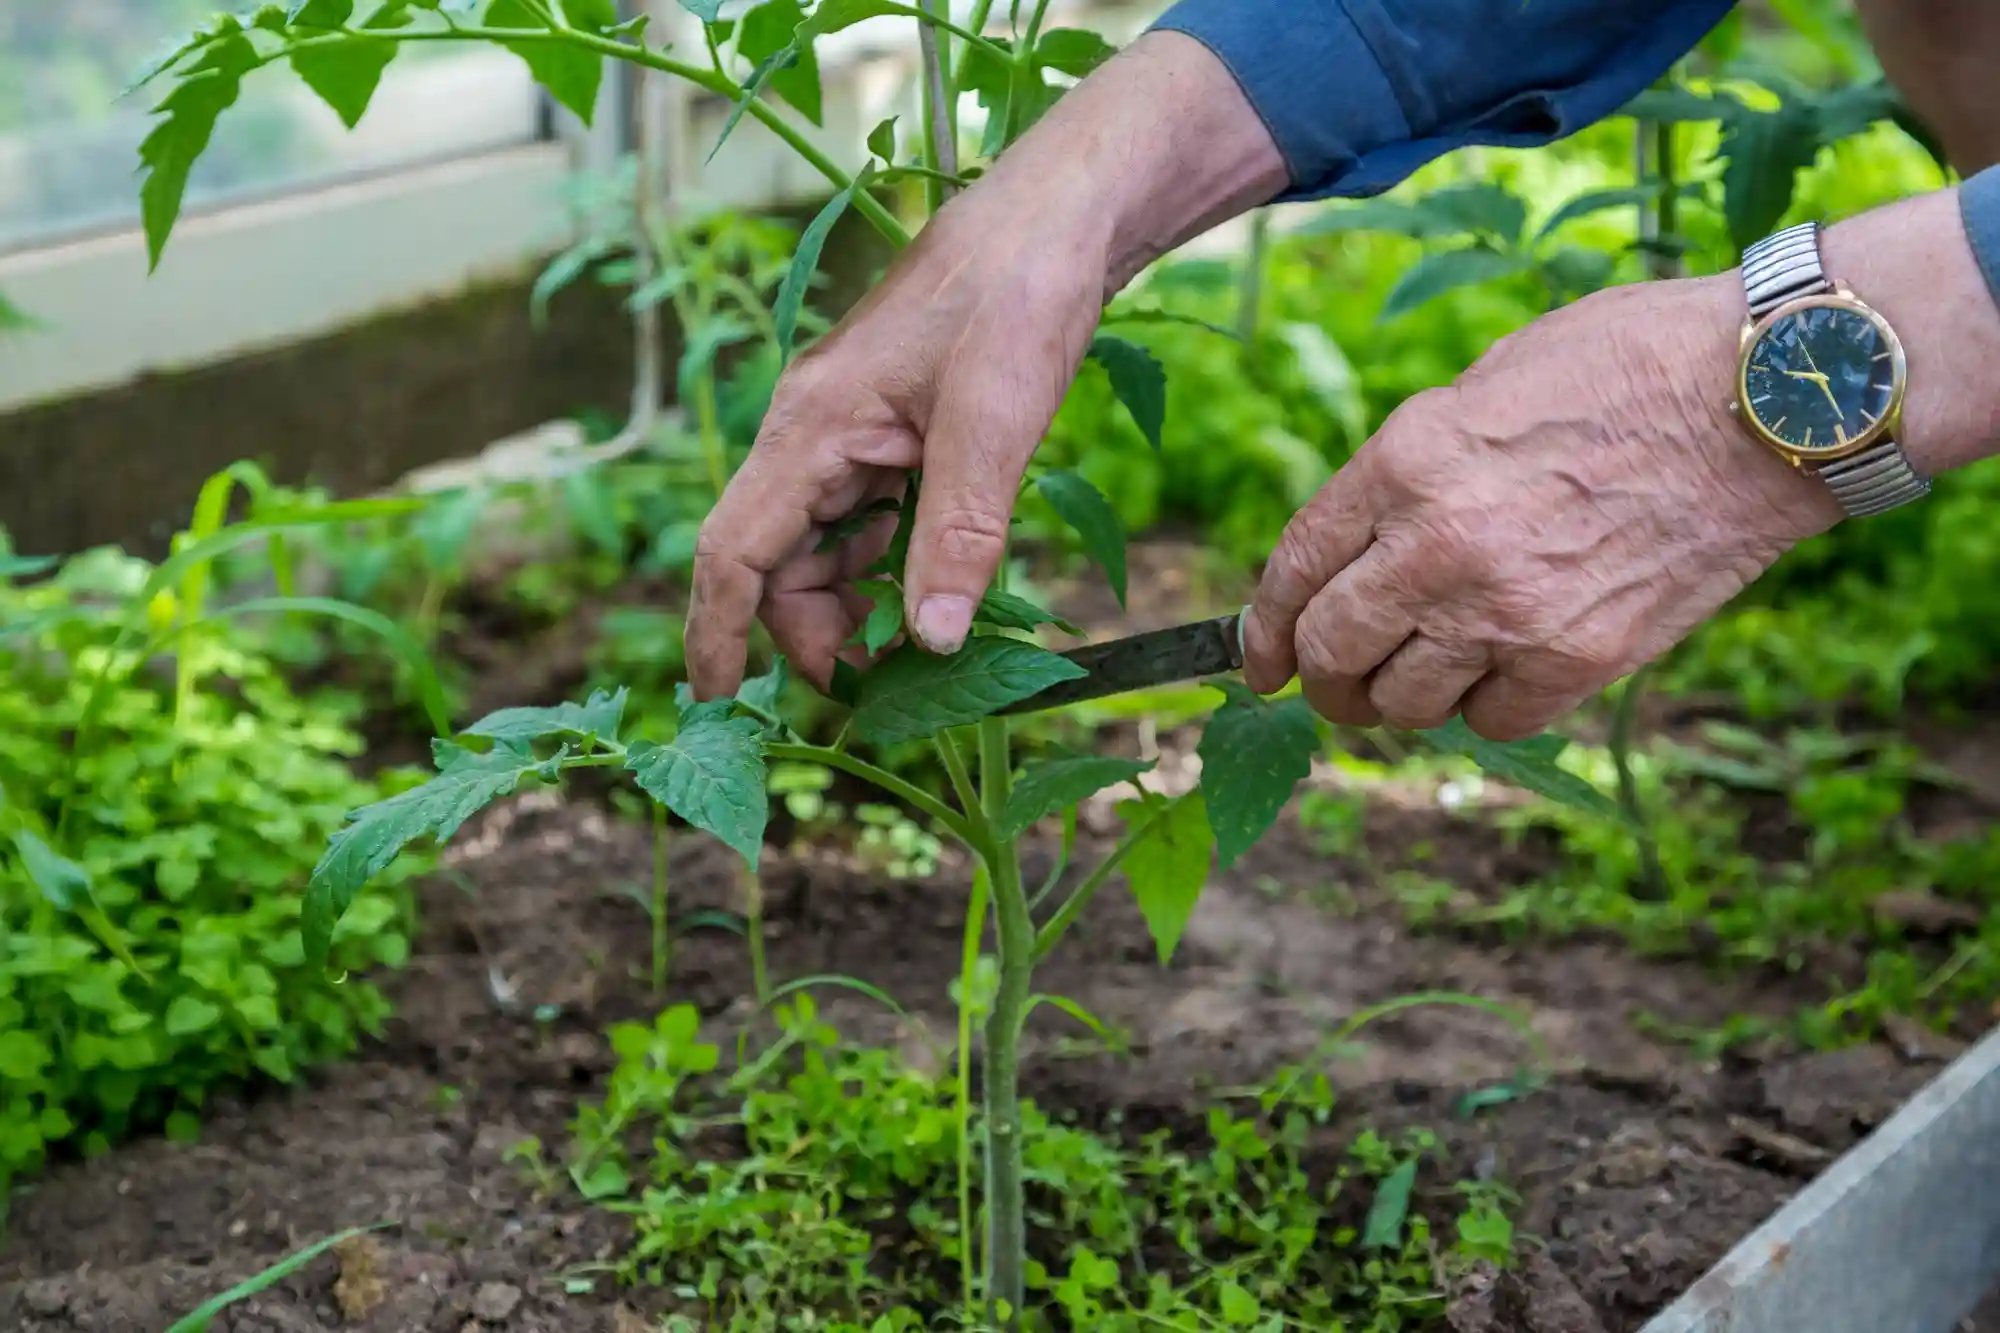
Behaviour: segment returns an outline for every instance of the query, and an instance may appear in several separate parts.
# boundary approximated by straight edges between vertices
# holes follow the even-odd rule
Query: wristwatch
[[[1902,344],[1886,318],[1824,272],[1818,223],[1809,222],[1779,231],[1746,250],[1742,270],[1748,308],[1742,328],[1736,399],[1730,406],[1757,438],[1798,467],[1821,477],[1853,518],[1875,515],[1929,495],[1932,483],[1913,468],[1898,442],[1908,369]]]

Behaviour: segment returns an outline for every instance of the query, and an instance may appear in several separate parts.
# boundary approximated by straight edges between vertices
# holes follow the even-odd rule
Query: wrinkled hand
[[[1728,413],[1742,300],[1734,275],[1611,289],[1549,315],[1499,343],[1454,385],[1409,399],[1291,522],[1265,572],[1246,627],[1246,673],[1251,686],[1269,694],[1297,675],[1313,708],[1336,723],[1431,728],[1461,714],[1473,730],[1494,741],[1526,738],[1675,644],[1797,543],[1837,522],[1841,511],[1825,487],[1752,440]]]

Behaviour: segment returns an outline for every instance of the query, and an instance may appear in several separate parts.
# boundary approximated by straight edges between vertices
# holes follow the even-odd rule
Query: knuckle
[[[997,564],[1004,551],[1010,527],[1007,515],[991,507],[959,501],[945,505],[938,514],[931,531],[930,544],[936,556],[945,561],[962,565]]]
[[[1307,680],[1323,680],[1352,678],[1361,674],[1346,647],[1348,640],[1332,622],[1335,618],[1324,613],[1302,617],[1295,630],[1295,650],[1301,678]]]

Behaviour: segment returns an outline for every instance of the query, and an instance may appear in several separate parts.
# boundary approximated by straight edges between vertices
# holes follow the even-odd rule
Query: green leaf
[[[765,674],[744,681],[737,691],[736,697],[743,705],[768,713],[776,713],[789,681],[789,671],[785,658],[779,657]]]
[[[1416,205],[1421,211],[1460,232],[1491,236],[1510,246],[1520,240],[1526,224],[1527,204],[1521,197],[1501,186],[1484,181],[1443,187],[1423,197]]]
[[[871,656],[878,654],[903,631],[906,614],[901,587],[890,579],[865,580],[855,585],[857,591],[870,598],[873,605],[869,615],[849,642],[861,644]]]
[[[683,9],[697,17],[704,23],[711,24],[719,21],[726,0],[678,0]]]
[[[614,692],[594,691],[585,703],[565,702],[549,707],[516,707],[497,710],[466,729],[462,735],[489,739],[497,743],[525,747],[550,738],[576,739],[581,742],[617,741],[629,692],[621,686]]]
[[[319,43],[293,51],[291,65],[301,80],[335,111],[347,128],[354,129],[364,116],[384,72],[398,53],[399,43],[390,39],[349,35],[336,40],[320,39]]]
[[[1162,438],[1167,408],[1167,380],[1165,368],[1148,348],[1120,337],[1100,334],[1092,342],[1088,356],[1106,368],[1115,394],[1124,405],[1156,453],[1162,449]]]
[[[909,13],[910,6],[891,0],[822,0],[807,21],[807,32],[814,37],[834,33],[870,18]]]
[[[1361,231],[1376,231],[1405,236],[1414,239],[1430,239],[1461,234],[1461,229],[1454,220],[1427,212],[1417,204],[1386,198],[1375,198],[1328,208],[1295,229],[1292,233],[1299,236],[1338,235]]]
[[[806,15],[797,0],[765,0],[741,18],[737,51],[756,65],[790,46]],[[822,83],[816,54],[809,41],[799,45],[797,59],[773,71],[770,80],[771,89],[815,125],[822,124]]]
[[[1662,193],[1657,186],[1632,186],[1585,191],[1569,199],[1544,221],[1536,233],[1536,241],[1544,240],[1566,224],[1606,211],[1622,208],[1641,208],[1653,202]]]
[[[335,926],[362,887],[395,860],[407,845],[428,835],[440,843],[450,838],[467,820],[494,801],[513,793],[524,779],[555,782],[568,755],[564,753],[542,761],[522,745],[503,741],[482,755],[438,741],[433,745],[440,772],[422,785],[351,813],[348,823],[336,833],[315,868],[302,905],[300,927],[306,958],[317,965],[324,962]]]
[[[801,58],[801,43],[809,40],[803,27],[790,44],[772,53],[758,63],[742,87],[742,91],[735,103],[705,161],[712,162],[716,154],[731,135],[753,102],[762,95],[763,90],[779,72]]]
[[[1407,1217],[1418,1168],[1417,1162],[1413,1159],[1399,1164],[1379,1185],[1364,1224],[1362,1246],[1369,1249],[1393,1249],[1399,1247],[1404,1223]]]
[[[530,314],[532,323],[538,330],[546,326],[549,304],[555,295],[569,286],[594,263],[608,255],[614,248],[612,239],[602,236],[590,236],[556,255],[537,277],[530,294]]]
[[[1544,277],[1558,295],[1569,297],[1579,296],[1600,290],[1610,282],[1615,268],[1614,257],[1599,250],[1567,245],[1557,250],[1540,263]]]
[[[711,834],[740,853],[754,871],[759,861],[768,814],[766,771],[760,740],[760,725],[755,719],[726,716],[727,702],[719,710],[700,704],[686,716],[674,739],[665,745],[635,740],[626,763],[642,790],[693,826]]]
[[[1044,33],[1035,46],[1035,59],[1041,65],[1078,78],[1085,77],[1117,53],[1117,48],[1096,32],[1083,29],[1056,28]]]
[[[710,318],[696,327],[690,334],[677,373],[679,386],[683,401],[692,401],[694,387],[699,383],[700,377],[708,372],[722,348],[745,341],[753,336],[755,331],[749,324],[731,313]]]
[[[586,539],[599,552],[614,558],[622,558],[627,546],[626,535],[619,519],[614,491],[606,473],[601,468],[588,468],[565,475],[561,487],[564,506],[571,528]]]
[[[1234,1281],[1224,1281],[1218,1289],[1218,1304],[1221,1317],[1225,1325],[1232,1328],[1246,1329],[1251,1327],[1262,1317],[1263,1311],[1260,1302],[1243,1287]]]
[[[603,58],[596,52],[564,40],[503,41],[499,44],[513,51],[527,64],[535,80],[586,125],[592,124],[603,73]],[[564,9],[572,28],[599,35],[619,22],[616,0],[565,0]],[[502,29],[548,29],[522,0],[494,0],[486,15],[486,27]]]
[[[164,1020],[165,1029],[169,1036],[181,1037],[204,1031],[221,1019],[222,1011],[219,1006],[192,995],[183,994],[175,999],[169,1007]]]
[[[467,486],[425,496],[422,511],[410,525],[410,533],[423,552],[425,560],[433,570],[448,570],[455,567],[469,542],[490,497],[483,489]]]
[[[1087,554],[1103,568],[1121,607],[1125,606],[1127,589],[1126,535],[1115,510],[1101,492],[1078,472],[1061,470],[1043,474],[1036,487],[1058,516],[1077,533]]]
[[[895,130],[899,117],[891,116],[879,123],[870,133],[866,141],[866,145],[871,153],[885,164],[893,164],[897,145]]]
[[[774,302],[773,317],[782,361],[789,362],[792,354],[798,319],[806,291],[817,271],[824,247],[835,225],[851,204],[857,190],[864,188],[872,172],[871,163],[851,183],[824,206],[805,230]]]
[[[89,903],[91,892],[91,877],[82,866],[57,852],[35,833],[25,829],[17,829],[13,835],[14,847],[29,878],[47,901],[61,911],[75,911]]]
[[[1337,421],[1350,448],[1359,446],[1369,435],[1370,410],[1363,380],[1345,351],[1322,326],[1306,321],[1290,321],[1279,326],[1277,333],[1291,350],[1296,368],[1310,390]]]
[[[1026,766],[1015,782],[999,828],[1003,837],[1013,839],[1050,813],[1069,808],[1108,787],[1133,780],[1154,768],[1154,762],[1093,755],[1085,755],[1037,761]]]
[[[60,556],[25,556],[8,553],[0,555],[0,578],[9,580],[34,576],[55,568],[60,562]]]
[[[1619,114],[1660,123],[1699,123],[1728,119],[1742,104],[1733,98],[1705,96],[1688,88],[1647,89],[1622,108]]]
[[[1479,246],[1427,253],[1405,272],[1388,295],[1377,320],[1385,321],[1399,317],[1454,289],[1491,282],[1527,271],[1533,264],[1532,256],[1522,253],[1503,253]]]
[[[1238,683],[1222,685],[1228,701],[1210,718],[1198,747],[1208,817],[1215,834],[1220,866],[1226,870],[1273,825],[1322,748],[1312,709],[1300,697],[1268,702]]]
[[[1067,620],[1018,595],[999,589],[991,589],[983,598],[975,615],[975,622],[1003,629],[1032,631],[1045,624],[1052,625],[1071,635],[1082,635],[1082,630]]]
[[[909,643],[863,675],[852,723],[856,737],[879,746],[925,738],[947,728],[975,722],[1012,703],[1028,698],[1053,685],[1084,676],[1084,670],[1061,656],[1019,640],[997,637],[974,637],[954,656],[935,656]]]
[[[1518,742],[1494,742],[1479,736],[1459,717],[1440,728],[1417,733],[1427,744],[1438,751],[1468,756],[1485,772],[1502,781],[1576,809],[1624,820],[1619,807],[1597,788],[1559,766],[1557,760],[1569,743],[1562,737],[1549,733]]]
[[[1201,792],[1196,790],[1163,807],[1145,801],[1124,801],[1118,810],[1130,830],[1145,829],[1124,859],[1123,869],[1142,914],[1155,941],[1161,964],[1170,962],[1208,879],[1214,843]]]
[[[142,214],[149,252],[149,272],[156,270],[166,243],[179,216],[190,170],[209,144],[218,117],[239,98],[242,77],[259,63],[256,49],[240,29],[209,43],[194,63],[153,110],[160,119],[139,147],[144,179],[141,189]]]
[[[1821,146],[1817,121],[1811,106],[1787,102],[1772,112],[1740,110],[1726,122],[1717,155],[1723,162],[1724,212],[1733,241],[1740,251],[1771,233],[1791,206],[1798,172],[1813,165]]]
[[[52,1054],[44,1041],[35,1034],[17,1029],[0,1033],[0,1078],[31,1085],[52,1061]]]

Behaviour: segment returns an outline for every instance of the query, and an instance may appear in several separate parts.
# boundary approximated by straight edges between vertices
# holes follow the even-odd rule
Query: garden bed
[[[1477,1324],[1470,1296],[1450,1316],[1468,1333],[1590,1329],[1585,1307],[1609,1333],[1634,1329],[1939,1069],[1950,1048],[1900,1053],[1881,1043],[1829,1054],[1766,1053],[1701,1063],[1645,1034],[1638,1015],[1704,1028],[1741,1012],[1781,1015],[1805,999],[1794,983],[1720,977],[1697,964],[1642,961],[1601,942],[1506,948],[1410,932],[1382,882],[1353,858],[1327,858],[1292,820],[1206,894],[1174,967],[1161,970],[1136,911],[1107,897],[1041,981],[1129,1034],[1129,1055],[1085,1051],[1068,1021],[1045,1009],[1025,1043],[1028,1092],[1046,1107],[1195,1141],[1216,1091],[1310,1056],[1340,1021],[1382,998],[1434,989],[1474,992],[1529,1012],[1555,1069],[1544,1088],[1463,1118],[1458,1099],[1511,1077],[1529,1051],[1510,1027],[1474,1010],[1422,1008],[1381,1020],[1328,1066],[1341,1095],[1312,1149],[1337,1159],[1360,1130],[1427,1126],[1439,1134],[1450,1163],[1419,1188],[1492,1177],[1520,1192],[1519,1230],[1546,1243],[1549,1262],[1524,1269],[1537,1288],[1534,1320]],[[424,894],[425,924],[386,1042],[301,1089],[215,1106],[199,1145],[140,1142],[94,1162],[61,1164],[18,1198],[0,1265],[0,1324],[33,1333],[146,1329],[304,1244],[348,1225],[396,1224],[235,1308],[217,1326],[235,1333],[344,1326],[375,1330],[637,1330],[620,1308],[659,1311],[665,1292],[565,1288],[566,1271],[615,1256],[624,1241],[620,1220],[570,1196],[539,1199],[506,1150],[530,1133],[555,1144],[579,1099],[599,1093],[612,1062],[605,1025],[652,1016],[642,912],[617,887],[648,875],[647,836],[587,805],[548,797],[494,812],[466,834]],[[933,882],[893,882],[810,852],[777,860],[766,875],[772,978],[844,972],[879,986],[945,1034],[965,884],[948,866]],[[1429,840],[1455,883],[1474,891],[1520,872],[1489,832],[1439,813],[1380,802],[1368,814],[1365,845],[1384,864]],[[729,1027],[740,1022],[751,977],[740,938],[698,930],[679,941],[669,990]],[[683,838],[675,856],[676,897],[684,911],[731,903],[735,873],[719,846]],[[917,1028],[857,996],[826,992],[821,1014],[851,1038],[922,1054]],[[1545,1321],[1578,1297],[1573,1323]]]

